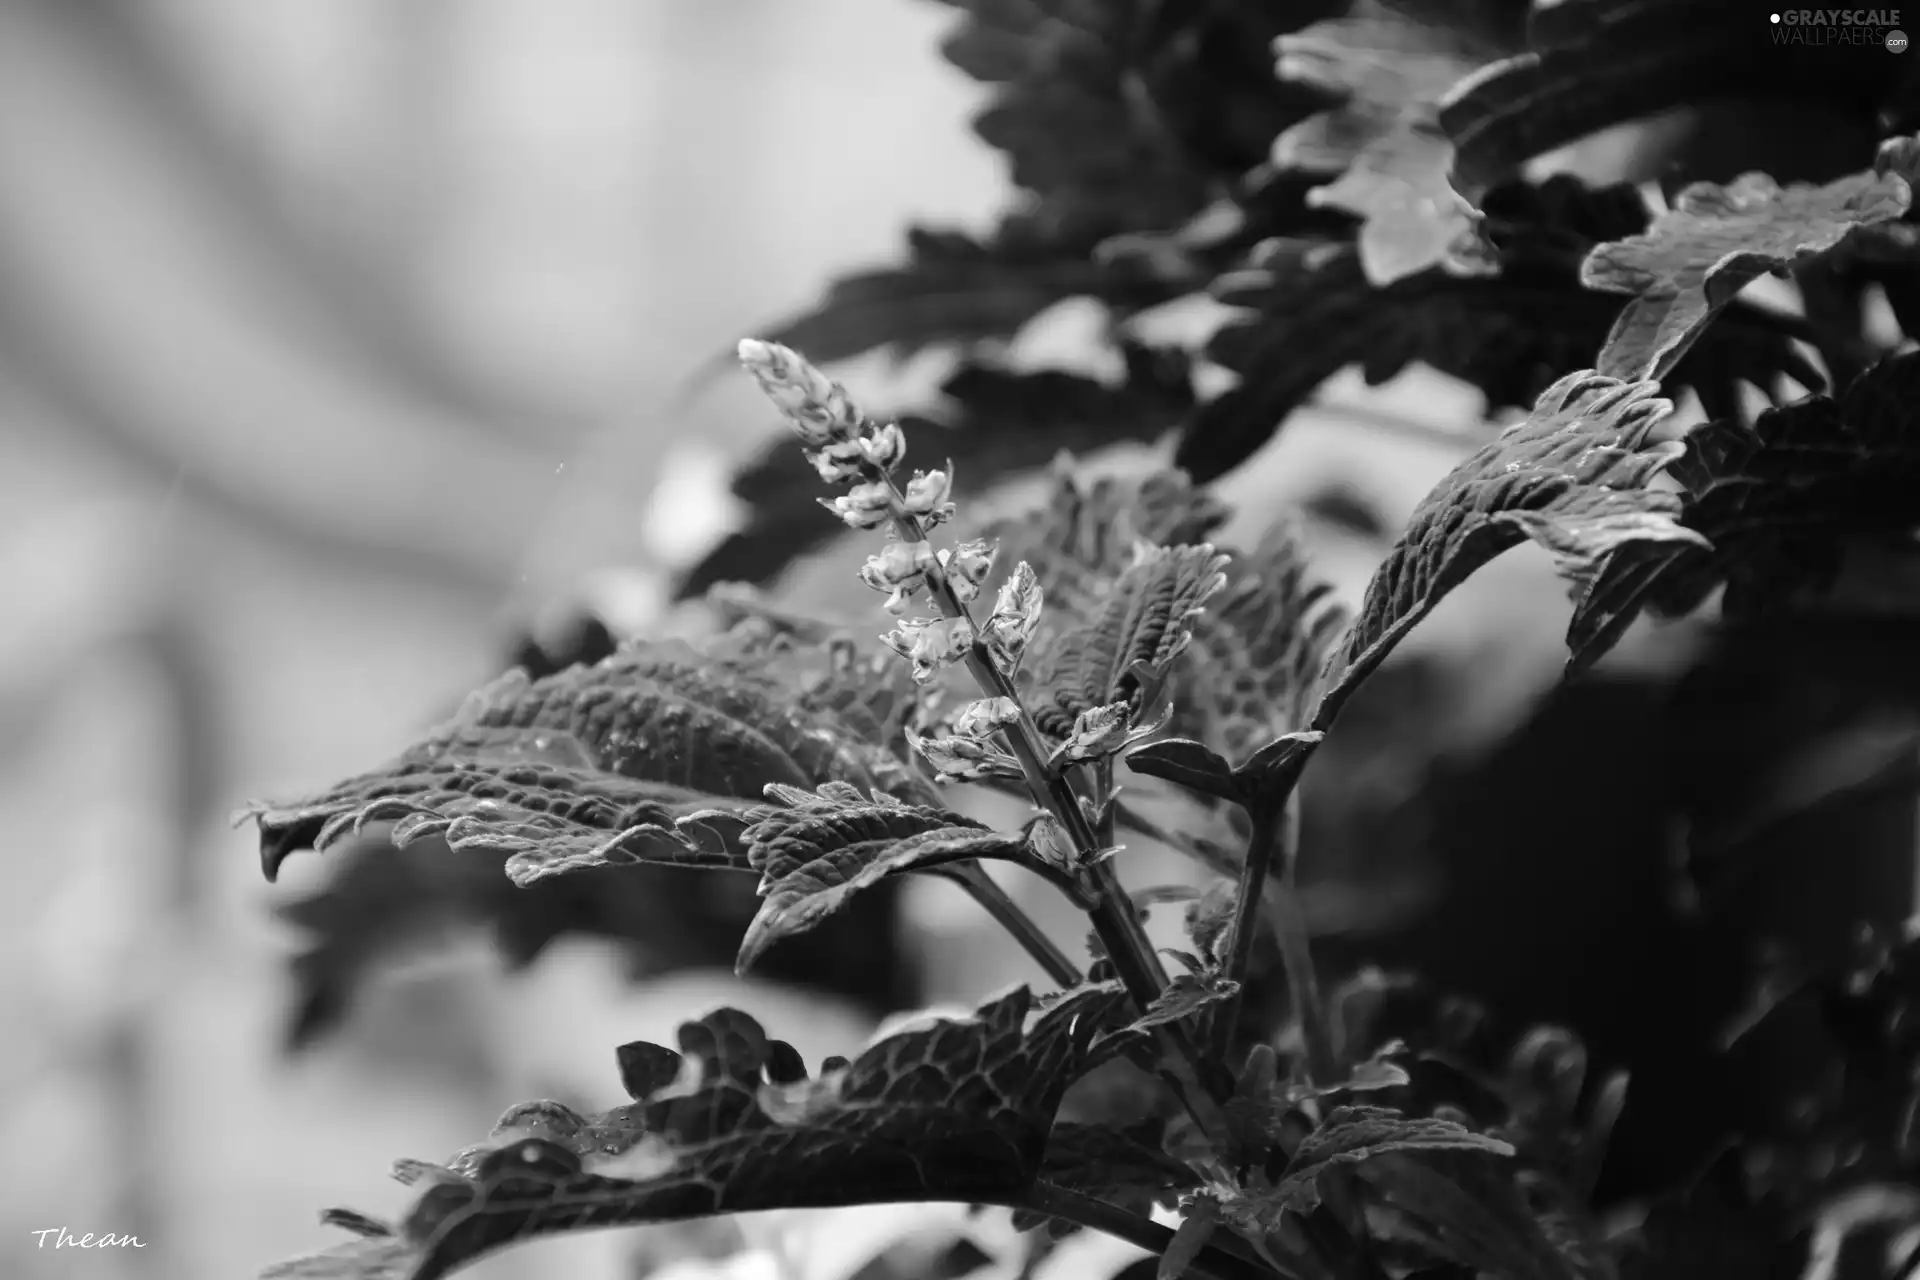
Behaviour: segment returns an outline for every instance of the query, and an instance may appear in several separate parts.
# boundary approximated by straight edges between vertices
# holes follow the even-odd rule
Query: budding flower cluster
[[[817,449],[862,436],[865,418],[846,390],[787,346],[746,338],[738,344],[737,355],[743,366],[755,377],[763,391],[786,416],[806,446]]]
[[[994,697],[972,701],[955,720],[950,735],[927,740],[909,732],[910,743],[943,781],[977,782],[997,778],[1017,780],[1025,776],[1017,759],[990,740],[993,735],[1019,722],[1020,707],[1010,698]]]
[[[739,359],[798,432],[811,464],[826,483],[848,486],[840,496],[820,500],[848,526],[863,530],[892,525],[900,535],[865,561],[859,576],[870,588],[887,594],[887,611],[902,618],[916,593],[925,589],[942,617],[904,620],[882,640],[912,663],[915,680],[926,682],[940,669],[967,658],[978,638],[965,606],[979,594],[994,565],[996,547],[979,540],[935,551],[924,533],[954,518],[952,465],[914,473],[901,487],[890,477],[905,459],[905,440],[899,424],[876,425],[863,415],[844,388],[785,345],[744,339],[738,347]],[[997,651],[1023,642],[1037,608],[1037,599],[1029,603],[1021,618],[996,617],[995,623]]]

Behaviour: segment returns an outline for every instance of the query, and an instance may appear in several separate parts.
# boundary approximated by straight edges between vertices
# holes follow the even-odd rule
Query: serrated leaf
[[[1462,3],[1381,3],[1363,0],[1346,15],[1282,37],[1276,43],[1278,75],[1343,98],[1341,105],[1296,124],[1275,139],[1274,165],[1337,171],[1338,180],[1311,193],[1311,203],[1343,209],[1365,219],[1358,236],[1359,257],[1370,281],[1379,287],[1445,262],[1457,241],[1471,236],[1476,211],[1447,181],[1454,150],[1438,126],[1438,104],[1463,76],[1518,49],[1522,14],[1510,5]]]
[[[754,870],[761,874],[762,906],[742,941],[737,967],[743,974],[766,948],[779,939],[803,932],[842,906],[850,896],[892,875],[981,858],[1009,860],[1034,868],[1025,834],[1001,832],[938,806],[904,804],[887,797],[862,798],[852,787],[830,784],[818,792],[783,795],[789,807],[756,809],[749,815],[753,822],[741,838]]]
[[[837,278],[818,307],[765,333],[766,339],[803,351],[816,363],[830,363],[884,348],[894,359],[904,359],[941,343],[967,344],[1010,337],[1042,311],[1070,297],[1093,297],[1124,314],[1169,300],[1190,288],[1187,282],[1158,278],[1145,260],[1095,260],[1090,240],[1064,237],[1023,213],[1005,218],[989,239],[979,240],[961,231],[913,227],[909,229],[907,262],[899,266],[867,270]]]
[[[1243,1230],[1264,1233],[1277,1225],[1283,1212],[1310,1212],[1319,1202],[1318,1178],[1330,1168],[1342,1165],[1357,1166],[1401,1152],[1470,1152],[1500,1157],[1514,1154],[1510,1145],[1446,1120],[1410,1117],[1389,1108],[1345,1106],[1332,1109],[1318,1126],[1302,1140],[1277,1178],[1269,1181],[1263,1177],[1223,1202],[1224,1219]]]
[[[1465,278],[1431,269],[1378,289],[1369,281],[1356,245],[1347,241],[1297,238],[1271,241],[1248,267],[1216,281],[1214,296],[1246,313],[1218,330],[1207,346],[1207,357],[1242,376],[1239,385],[1201,407],[1184,429],[1174,462],[1202,483],[1226,474],[1255,454],[1328,378],[1357,365],[1369,385],[1381,385],[1418,362],[1473,385],[1487,397],[1488,408],[1528,407],[1554,379],[1589,365],[1622,308],[1616,296],[1586,288],[1579,282],[1580,263],[1594,244],[1639,233],[1649,222],[1644,197],[1628,185],[1592,189],[1564,174],[1535,185],[1513,184],[1485,194],[1482,231],[1498,254],[1499,274]],[[1668,386],[1691,386],[1715,413],[1737,408],[1742,384],[1769,387],[1782,372],[1811,387],[1824,384],[1790,339],[1807,333],[1803,322],[1736,302],[1683,360]]]
[[[1783,188],[1763,173],[1747,173],[1727,185],[1699,182],[1679,193],[1673,210],[1658,217],[1646,234],[1594,247],[1582,268],[1581,279],[1588,287],[1635,295],[1615,322],[1595,367],[1602,373],[1625,379],[1662,379],[1721,310],[1750,282],[1769,271],[1790,267],[1831,250],[1856,229],[1896,219],[1908,210],[1912,193],[1904,177],[1866,171],[1820,186],[1796,184]]]
[[[1042,466],[1061,452],[1090,453],[1122,442],[1154,440],[1175,428],[1195,404],[1189,358],[1184,352],[1122,343],[1126,374],[1117,385],[1063,370],[1018,371],[978,361],[963,365],[942,384],[940,404],[902,419],[911,453],[951,461],[971,485],[987,485],[1005,476]],[[747,527],[727,537],[675,585],[677,598],[689,598],[724,580],[769,581],[796,558],[837,536],[841,526],[823,514],[815,500],[822,492],[817,475],[784,429],[773,444],[734,478],[733,492],[750,510]],[[1015,548],[1003,547],[1000,563],[1010,565],[1022,558]]]
[[[1841,398],[1815,396],[1761,413],[1751,426],[1727,419],[1698,427],[1684,440],[1684,453],[1668,470],[1685,492],[1677,520],[1700,536],[1701,543],[1626,545],[1608,556],[1589,586],[1578,595],[1567,639],[1575,666],[1584,666],[1605,652],[1645,607],[1673,617],[1698,609],[1712,590],[1725,583],[1724,612],[1737,618],[1832,584],[1850,540],[1906,535],[1920,520],[1920,355],[1892,356],[1856,379]]]
[[[1044,650],[1037,655],[1036,679],[1047,696],[1031,708],[1041,729],[1057,739],[1068,737],[1079,714],[1115,702],[1136,702],[1141,689],[1139,671],[1163,674],[1187,647],[1194,619],[1210,598],[1224,587],[1226,558],[1208,545],[1168,547],[1137,543],[1133,561],[1100,595],[1096,612],[1087,624],[1068,631],[1043,632]]]
[[[1535,50],[1490,65],[1459,83],[1441,104],[1441,126],[1455,145],[1452,183],[1469,201],[1515,173],[1529,160],[1607,128],[1702,101],[1779,103],[1784,100],[1831,108],[1870,125],[1881,110],[1895,107],[1907,70],[1896,57],[1863,58],[1854,45],[1783,44],[1743,0],[1630,0],[1602,5],[1564,3],[1536,10],[1529,34]]]
[[[905,1199],[1016,1204],[1039,1171],[1060,1097],[1082,1070],[1105,1006],[1104,998],[1070,998],[1026,1026],[1032,998],[1024,988],[982,1006],[975,1015],[893,1035],[813,1079],[781,1085],[770,1079],[778,1054],[758,1022],[737,1010],[723,1009],[680,1028],[680,1056],[697,1064],[697,1077],[600,1116],[566,1118],[558,1104],[537,1104],[543,1122],[530,1127],[508,1113],[494,1143],[460,1153],[446,1167],[422,1169],[428,1186],[384,1243],[405,1246],[373,1250],[360,1239],[272,1274],[434,1280],[504,1246],[557,1232],[779,1208],[816,1208]]]
[[[984,524],[981,536],[998,540],[1002,563],[1028,562],[1054,614],[1084,623],[1098,610],[1107,583],[1128,568],[1137,542],[1167,545],[1200,543],[1221,526],[1229,516],[1225,505],[1178,472],[1160,471],[1136,477],[1083,477],[1070,453],[1055,457],[1048,494],[1030,507]]]
[[[768,782],[810,788],[831,780],[925,794],[900,761],[854,732],[837,715],[807,709],[793,689],[742,663],[727,662],[724,642],[707,654],[676,640],[635,645],[593,666],[576,666],[536,681],[516,670],[471,695],[457,716],[380,770],[350,778],[306,800],[284,805],[257,804],[245,812],[260,828],[263,865],[270,880],[288,853],[306,846],[321,851],[370,823],[391,821],[396,845],[437,834],[454,849],[479,848],[506,853],[508,874],[524,885],[576,868],[636,863],[747,870],[751,865],[738,841],[746,810]],[[765,656],[757,642],[740,652]]]
[[[1657,439],[1653,430],[1672,409],[1653,383],[1627,383],[1589,373],[1569,375],[1544,392],[1531,415],[1462,462],[1419,504],[1392,551],[1372,579],[1344,643],[1330,658],[1326,691],[1314,715],[1314,728],[1327,730],[1354,689],[1449,591],[1499,554],[1531,538],[1551,551],[1562,572],[1584,581],[1617,548],[1632,543],[1700,543],[1701,536],[1679,524],[1680,496],[1648,484],[1684,450],[1680,442]]]
[[[505,964],[516,969],[535,961],[555,939],[582,935],[613,943],[639,977],[664,970],[729,964],[759,902],[746,878],[688,877],[668,867],[631,866],[612,876],[561,876],[518,887],[504,872],[505,852],[469,849],[454,857],[442,839],[424,836],[399,849],[384,824],[332,846],[321,886],[277,905],[274,912],[303,933],[301,947],[288,958],[295,990],[282,1044],[296,1053],[336,1028],[349,1013],[363,977],[395,955],[439,940],[449,926],[481,925],[489,928]],[[882,665],[843,646],[832,629],[790,616],[779,619],[780,635],[753,639],[745,633],[773,621],[762,612],[719,611],[741,625],[713,646],[782,680],[804,706],[833,712],[869,741],[890,740],[905,708],[906,673],[891,659]],[[768,979],[853,999],[878,1014],[917,1000],[911,968],[900,963],[893,885],[864,897],[828,927],[780,949],[760,972]],[[607,658],[619,648],[609,629],[590,614],[581,614],[551,642],[526,637],[514,647],[512,662],[536,679]]]
[[[1230,999],[1238,993],[1240,985],[1237,981],[1204,974],[1185,973],[1174,975],[1167,986],[1133,1025],[1143,1030],[1184,1020],[1204,1011],[1213,1005]]]
[[[1229,927],[1234,917],[1238,896],[1238,882],[1228,879],[1219,879],[1209,883],[1205,890],[1187,909],[1184,920],[1186,936],[1202,954],[1218,959]]]
[[[1219,179],[1237,176],[1259,160],[1274,134],[1314,104],[1313,96],[1275,82],[1266,53],[1274,36],[1334,8],[1324,1],[1279,9],[1210,0],[1176,5],[1057,4],[1042,0],[946,0],[968,15],[941,46],[951,62],[995,87],[991,101],[975,118],[975,131],[986,144],[1007,153],[1014,183],[1037,196],[1040,209],[1062,225],[1097,229],[1104,234],[1168,228],[1206,205]]]
[[[1276,523],[1251,553],[1234,559],[1227,567],[1227,585],[1195,626],[1176,727],[1188,716],[1199,725],[1206,741],[1236,763],[1275,739],[1304,728],[1315,699],[1320,672],[1348,619],[1331,586],[1313,572],[1293,522]]]

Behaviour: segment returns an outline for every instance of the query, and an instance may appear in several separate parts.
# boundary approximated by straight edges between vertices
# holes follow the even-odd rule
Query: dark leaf
[[[1192,739],[1171,738],[1154,741],[1133,749],[1124,757],[1128,766],[1136,772],[1170,781],[1188,789],[1220,799],[1236,802],[1241,798],[1241,790],[1231,764],[1210,748]]]
[[[882,348],[898,360],[943,343],[967,344],[1010,337],[1042,311],[1070,297],[1093,297],[1123,315],[1164,302],[1196,288],[1196,282],[1161,278],[1146,258],[1094,260],[1091,240],[1062,237],[1038,225],[1030,215],[1017,214],[1004,220],[990,239],[978,240],[962,232],[915,227],[908,231],[908,261],[903,265],[838,277],[819,306],[803,316],[772,328],[764,337],[803,352],[815,363],[830,363]]]
[[[519,887],[504,873],[505,854],[472,849],[453,857],[442,839],[425,837],[398,849],[384,825],[332,847],[322,886],[276,907],[276,913],[307,935],[289,964],[296,989],[284,1045],[296,1052],[331,1031],[347,1016],[364,974],[397,954],[437,945],[454,929],[489,926],[507,965],[531,964],[557,938],[580,935],[614,941],[631,963],[634,975],[731,963],[759,901],[744,877],[688,877],[671,868],[630,866],[570,874]],[[776,950],[759,972],[771,980],[848,997],[880,1016],[917,1002],[916,974],[902,958],[895,929],[892,885],[865,897],[827,928]],[[891,656],[881,670],[842,648],[830,631],[814,629],[765,646],[774,665],[805,702],[843,713],[851,728],[870,724],[875,740],[888,740],[911,685]],[[605,626],[587,614],[546,640],[526,639],[514,649],[514,662],[536,679],[608,657],[619,647]],[[765,623],[750,613],[735,621]]]
[[[1235,981],[1205,974],[1187,973],[1173,975],[1168,985],[1134,1024],[1135,1028],[1146,1029],[1185,1020],[1237,994],[1240,984]]]
[[[1564,377],[1542,395],[1532,414],[1461,463],[1417,507],[1399,541],[1370,581],[1360,610],[1329,666],[1327,689],[1313,719],[1316,729],[1327,729],[1352,691],[1447,593],[1496,556],[1530,538],[1545,546],[1565,574],[1579,580],[1595,571],[1612,549],[1635,542],[1701,542],[1700,535],[1678,523],[1679,496],[1647,484],[1683,451],[1680,442],[1655,439],[1654,428],[1672,409],[1653,383],[1627,383],[1586,373]]]
[[[1438,104],[1460,79],[1491,61],[1518,51],[1524,12],[1509,4],[1381,3],[1368,1],[1355,6],[1346,16],[1313,25],[1277,41],[1278,75],[1344,98],[1340,106],[1297,123],[1275,139],[1275,166],[1337,172],[1338,179],[1309,196],[1311,203],[1337,207],[1365,218],[1358,237],[1358,253],[1370,281],[1379,287],[1444,263],[1457,243],[1471,235],[1476,213],[1447,181],[1454,149],[1438,127]]]
[[[1156,1272],[1156,1280],[1179,1280],[1193,1264],[1212,1238],[1220,1216],[1220,1201],[1211,1195],[1198,1197],[1188,1206],[1184,1218],[1162,1256]]]
[[[1175,428],[1194,405],[1188,358],[1182,353],[1126,344],[1126,378],[1116,385],[1056,369],[1025,373],[978,363],[963,366],[943,384],[944,405],[931,418],[909,417],[904,421],[910,450],[927,457],[953,461],[960,480],[975,492],[1010,474],[1041,466],[1061,452],[1091,453],[1121,442],[1153,440]],[[735,478],[734,493],[751,509],[746,528],[730,535],[676,585],[678,597],[688,598],[723,580],[767,582],[798,557],[832,539],[841,528],[815,501],[824,492],[814,471],[784,430],[777,442]]]
[[[1895,219],[1907,211],[1912,195],[1904,177],[1867,171],[1820,187],[1798,184],[1782,188],[1764,174],[1750,173],[1725,186],[1700,182],[1681,192],[1672,211],[1661,215],[1646,234],[1595,247],[1582,267],[1581,279],[1588,287],[1635,295],[1615,322],[1595,367],[1604,374],[1629,380],[1662,380],[1723,307],[1756,278],[1831,250],[1856,229]]]
[[[1308,1212],[1320,1202],[1318,1178],[1330,1168],[1341,1165],[1357,1166],[1400,1152],[1470,1152],[1495,1156],[1512,1156],[1511,1146],[1446,1120],[1410,1117],[1383,1107],[1336,1106],[1299,1144],[1276,1179],[1257,1174],[1239,1194],[1224,1201],[1225,1220],[1244,1230],[1263,1234],[1276,1226],[1283,1212]]]
[[[536,681],[515,670],[472,695],[455,718],[380,770],[349,779],[309,799],[289,805],[257,805],[246,811],[261,830],[263,866],[271,879],[288,853],[307,846],[321,851],[372,822],[392,821],[395,844],[437,834],[456,850],[472,847],[505,852],[509,875],[524,884],[576,868],[637,862],[748,870],[738,839],[744,810],[769,782],[807,788],[829,781],[923,793],[905,766],[835,714],[807,712],[801,692],[756,668],[768,656],[762,644],[721,640],[704,653],[680,641],[639,644],[593,666],[577,666]]]
[[[812,793],[776,789],[786,806],[755,809],[741,841],[755,871],[761,873],[763,904],[742,942],[737,967],[743,973],[773,941],[810,929],[853,895],[891,875],[981,858],[995,858],[1029,864],[1025,835],[1001,832],[937,806],[909,805],[876,792],[870,800],[850,785],[829,783]]]
[[[1156,1207],[1171,1207],[1183,1193],[1199,1187],[1199,1178],[1183,1162],[1172,1158],[1147,1141],[1106,1125],[1057,1123],[1050,1136],[1041,1175],[1047,1182],[1100,1199],[1145,1216]]]
[[[1274,135],[1319,102],[1315,94],[1275,81],[1267,52],[1275,35],[1333,11],[1327,0],[1284,6],[1249,5],[1233,0],[1192,0],[1182,4],[1054,3],[1049,0],[946,0],[967,15],[941,46],[951,62],[994,87],[994,96],[974,121],[980,139],[1008,155],[1014,183],[1037,196],[1039,210],[1052,224],[1110,234],[1174,227],[1207,204],[1223,180],[1236,177],[1261,159]]]
[[[1606,651],[1644,607],[1672,617],[1693,611],[1717,585],[1726,584],[1725,611],[1734,616],[1775,607],[1797,594],[1826,588],[1840,570],[1847,545],[1854,540],[1904,537],[1920,520],[1920,414],[1920,355],[1891,356],[1857,379],[1840,399],[1818,395],[1764,412],[1750,427],[1731,419],[1697,427],[1684,442],[1685,453],[1668,471],[1684,488],[1678,523],[1700,536],[1695,544],[1627,545],[1613,552],[1578,599],[1568,638],[1575,664],[1584,665]]]
[[[1287,802],[1312,756],[1324,738],[1324,732],[1315,730],[1287,734],[1256,750],[1236,772],[1248,809],[1276,812]]]
[[[1527,161],[1601,130],[1677,107],[1707,101],[1805,102],[1873,121],[1901,89],[1908,70],[1899,58],[1861,55],[1867,51],[1847,43],[1789,44],[1743,0],[1603,0],[1599,3],[1565,3],[1538,10],[1529,34],[1535,50],[1489,66],[1455,88],[1441,105],[1441,127],[1454,144],[1452,185],[1471,201],[1517,172]]]
[[[1536,186],[1513,185],[1486,194],[1482,230],[1498,257],[1498,275],[1463,277],[1432,269],[1375,289],[1366,276],[1357,246],[1336,240],[1281,239],[1265,249],[1254,268],[1224,277],[1214,287],[1219,300],[1251,312],[1217,332],[1207,356],[1242,376],[1239,385],[1201,407],[1184,431],[1175,462],[1203,483],[1229,472],[1254,454],[1328,378],[1357,364],[1370,385],[1383,384],[1417,362],[1473,385],[1487,397],[1488,410],[1529,405],[1554,379],[1589,365],[1621,309],[1616,297],[1581,285],[1580,262],[1595,244],[1632,235],[1647,227],[1646,202],[1630,185],[1591,189],[1564,175]],[[1809,386],[1820,385],[1819,374],[1789,341],[1804,325],[1736,302],[1677,369],[1669,387],[1692,386],[1708,406],[1737,405],[1740,382],[1769,387],[1781,372]]]
[[[1027,1025],[1031,997],[1022,989],[982,1007],[975,1017],[893,1035],[813,1079],[782,1085],[770,1080],[778,1054],[758,1023],[736,1010],[722,1010],[680,1028],[680,1054],[698,1064],[698,1079],[590,1119],[548,1102],[508,1113],[490,1144],[463,1152],[445,1166],[414,1169],[425,1190],[386,1240],[359,1240],[269,1274],[433,1280],[506,1245],[564,1231],[780,1208],[814,1208],[898,1200],[1016,1203],[1039,1171],[1060,1097],[1081,1071],[1096,1024],[1088,999],[1069,999]]]
[[[1464,1145],[1452,1150],[1437,1147],[1389,1152],[1359,1168],[1359,1174],[1377,1189],[1385,1203],[1430,1229],[1447,1256],[1482,1272],[1541,1280],[1595,1280],[1606,1271],[1590,1272],[1556,1245],[1532,1211],[1508,1166],[1493,1163]]]
[[[1621,1267],[1622,1280],[1690,1280],[1697,1276],[1720,1275],[1750,1277],[1754,1280],[1799,1280],[1808,1264],[1805,1224],[1782,1221],[1782,1215],[1756,1202],[1744,1187],[1737,1153],[1729,1151],[1696,1184],[1681,1193],[1663,1198],[1651,1207],[1639,1232],[1638,1247],[1630,1250]]]

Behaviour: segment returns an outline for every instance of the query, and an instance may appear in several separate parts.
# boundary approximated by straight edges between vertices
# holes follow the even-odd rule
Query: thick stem
[[[1156,1256],[1164,1254],[1173,1241],[1174,1231],[1107,1202],[1043,1181],[1035,1181],[1020,1207],[1099,1231],[1143,1249]],[[1201,1249],[1188,1273],[1211,1280],[1272,1280],[1267,1271],[1210,1243]]]
[[[953,876],[988,914],[1022,945],[1054,982],[1063,988],[1071,988],[1084,982],[1084,975],[1058,947],[977,862],[963,864],[953,869]]]

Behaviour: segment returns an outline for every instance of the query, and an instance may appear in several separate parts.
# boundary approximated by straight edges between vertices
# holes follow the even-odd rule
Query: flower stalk
[[[1275,899],[1276,929],[1293,1009],[1301,1024],[1309,1082],[1320,1087],[1337,1082],[1339,1068],[1327,1023],[1324,1002],[1312,961],[1304,913],[1300,909],[1296,875],[1299,821],[1298,801],[1290,795],[1282,804],[1260,803],[1250,809],[1251,830],[1237,890],[1236,909],[1225,950],[1224,973],[1241,985],[1234,995],[1217,1007],[1211,1026],[1211,1048],[1216,1059],[1224,1061],[1229,1054],[1239,1018],[1245,982],[1269,878],[1276,861],[1280,871]]]
[[[862,414],[844,389],[787,347],[747,339],[739,344],[739,358],[791,423],[821,475],[851,486],[845,495],[822,502],[852,528],[870,529],[891,523],[899,539],[868,560],[861,577],[872,589],[889,591],[888,611],[900,616],[916,591],[924,591],[940,617],[903,621],[884,641],[913,664],[914,677],[924,682],[944,666],[964,664],[982,693],[1004,711],[991,726],[1025,779],[1031,795],[1060,825],[1074,849],[1077,874],[1089,890],[1082,905],[1124,986],[1142,1012],[1166,989],[1169,980],[1109,859],[1111,823],[1104,794],[1093,796],[1093,808],[1110,835],[1104,841],[1068,778],[1064,761],[1057,764],[1012,678],[1013,662],[1030,631],[1034,608],[1027,607],[1024,625],[998,610],[982,631],[967,608],[992,564],[991,550],[974,542],[937,554],[930,546],[928,531],[952,517],[952,468],[917,473],[902,487],[891,476],[905,456],[897,425],[876,426]],[[1231,1092],[1222,1070],[1208,1062],[1184,1027],[1167,1023],[1156,1028],[1174,1081],[1203,1127],[1216,1128],[1219,1117],[1214,1103]],[[1003,606],[1027,592],[1037,606],[1037,587],[1023,565],[1002,593]]]

